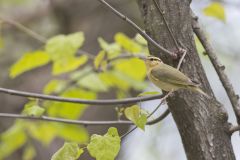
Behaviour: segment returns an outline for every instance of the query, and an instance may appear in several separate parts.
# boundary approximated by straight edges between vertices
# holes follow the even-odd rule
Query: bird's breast
[[[150,81],[159,88],[165,91],[174,91],[179,89],[180,87],[171,83],[165,82],[160,80],[156,78],[151,75],[151,71],[150,73],[149,71],[147,75]]]

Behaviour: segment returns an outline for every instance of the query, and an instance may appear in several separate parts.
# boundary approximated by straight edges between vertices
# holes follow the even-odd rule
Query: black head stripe
[[[150,56],[148,56],[148,59],[151,61],[161,61],[158,57]]]

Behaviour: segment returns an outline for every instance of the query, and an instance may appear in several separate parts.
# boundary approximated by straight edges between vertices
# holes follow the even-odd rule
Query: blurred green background
[[[0,15],[14,20],[33,30],[43,36],[49,38],[58,34],[67,34],[79,31],[85,32],[85,41],[82,49],[94,55],[98,53],[100,49],[97,38],[102,37],[109,42],[114,41],[114,35],[119,32],[123,32],[130,37],[134,37],[136,33],[129,25],[117,17],[97,1],[91,0],[0,0]],[[238,94],[240,91],[239,83],[240,63],[240,44],[240,20],[240,0],[225,0],[219,1],[224,9],[225,20],[224,21],[214,17],[204,14],[204,10],[214,1],[202,0],[193,0],[192,5],[193,10],[200,18],[200,22],[207,32],[210,40],[217,52],[220,60],[226,67],[226,72]],[[35,69],[20,76],[15,79],[9,79],[9,69],[24,53],[42,48],[42,44],[38,41],[33,39],[21,31],[9,25],[1,24],[0,29],[0,58],[0,86],[3,87],[35,92],[42,92],[42,88],[48,81],[52,79],[50,65]],[[171,116],[168,116],[164,121],[156,125],[147,127],[145,132],[138,130],[128,136],[123,142],[120,155],[118,157],[119,160],[154,160],[159,159],[184,160],[186,158],[176,126]],[[235,123],[235,118],[225,92],[214,70],[207,57],[203,56],[201,46],[198,46],[200,56],[211,85],[219,101],[224,104],[229,114],[229,121]],[[135,0],[110,0],[107,1],[142,27],[142,22],[138,8]],[[6,95],[0,93],[0,112],[15,113],[20,113],[24,105],[27,101],[24,98]],[[36,160],[47,159],[62,146],[63,140],[58,138],[48,145],[43,145],[33,139],[31,143],[33,143],[37,154]],[[91,120],[103,120],[116,118],[116,114],[114,109],[95,107],[87,110],[81,118]],[[237,159],[240,159],[239,135],[235,134],[232,138],[234,149]],[[4,132],[7,128],[13,124],[14,120],[4,119],[0,119],[0,132]],[[106,132],[107,127],[102,126],[96,127],[86,127],[89,133],[97,133],[102,134]],[[23,150],[19,149],[6,159],[20,159],[23,155]],[[141,105],[151,111],[158,102],[152,101]],[[99,98],[112,98],[111,91],[106,94],[101,94]],[[152,84],[148,84],[147,91],[157,90]],[[128,128],[120,126],[119,131],[121,133],[125,132]],[[82,158],[87,159],[87,155]]]

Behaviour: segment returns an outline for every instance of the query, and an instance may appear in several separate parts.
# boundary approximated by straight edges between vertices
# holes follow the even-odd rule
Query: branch
[[[240,125],[236,125],[238,126],[233,126],[229,129],[229,133],[232,134],[237,131],[240,131]]]
[[[170,110],[168,109],[166,109],[160,116],[155,119],[150,121],[146,124],[151,125],[152,125],[157,123],[161,121],[165,118],[170,114]]]
[[[119,100],[85,100],[74,98],[66,98],[54,96],[39,94],[14,90],[4,88],[0,88],[0,92],[12,95],[35,98],[49,100],[65,102],[77,103],[88,104],[110,105],[119,104],[125,104],[134,103],[151,100],[157,99],[163,97],[163,95],[157,95],[145,97],[127,98],[129,99]],[[9,24],[12,25],[30,36],[35,39],[43,43],[46,43],[46,38],[45,38],[28,28],[19,23],[14,21],[0,16],[0,20]],[[113,61],[122,58],[126,58],[133,57],[132,55],[128,55],[126,56],[121,56],[117,57],[114,59],[110,59],[107,61]],[[85,51],[81,51],[80,49],[79,54],[87,53]]]
[[[41,94],[29,92],[14,90],[4,88],[0,88],[0,93],[4,93],[6,94],[19,96],[23,97],[27,97],[41,99],[55,101],[64,102],[77,103],[81,104],[98,105],[113,105],[124,104],[128,104],[140,102],[148,101],[156,99],[160,99],[164,97],[164,95],[163,94],[151,95],[153,96],[138,97],[122,99],[115,99],[97,100],[90,100],[75,98],[66,98],[57,96]]]
[[[36,117],[24,115],[17,114],[5,113],[0,113],[0,118],[9,118],[20,119],[33,120],[48,121],[53,122],[57,122],[71,124],[75,124],[87,126],[90,125],[133,125],[135,124],[131,121],[122,120],[112,121],[95,121],[77,120],[72,120],[60,118],[49,117],[47,116]],[[167,116],[164,116],[166,111],[164,113],[157,118],[146,123],[146,125],[152,125],[159,121],[159,119],[163,119]]]
[[[170,28],[164,15],[164,10],[163,12],[156,0],[153,0],[155,6],[159,12],[163,19],[163,23],[164,22],[167,29],[170,34],[171,37],[174,42],[175,45],[178,50],[180,50],[180,47],[179,47],[176,39],[173,34],[172,30]]]
[[[36,117],[23,115],[17,114],[4,113],[0,113],[0,117],[9,118],[16,118],[21,119],[36,120],[47,121],[56,122],[60,122],[70,124],[75,124],[88,126],[89,125],[120,125],[118,124],[125,125],[132,125],[134,124],[130,121],[125,121],[121,120],[115,121],[94,121],[76,120],[72,120],[60,118],[55,118],[46,116]]]
[[[141,54],[137,54],[125,53],[127,54],[122,54],[118,56],[108,59],[107,58],[107,62],[110,62],[115,61],[121,59],[137,58],[141,58],[139,59],[146,57],[145,55],[140,53]]]
[[[35,39],[42,43],[45,43],[46,42],[46,38],[40,35],[33,31],[21,24],[10,19],[5,18],[0,16],[0,19],[1,21],[11,25],[22,31],[30,36]]]
[[[176,58],[177,56],[177,55],[171,52],[160,45],[147,34],[136,24],[131,20],[127,17],[117,10],[104,0],[97,0],[111,10],[112,12],[123,20],[125,21],[130,25],[141,35],[150,43],[154,46],[158,48],[161,52],[168,54],[171,56]]]
[[[206,36],[204,32],[201,28],[199,22],[198,24],[198,19],[194,14],[193,17],[193,29],[198,38],[202,44],[208,56],[216,71],[225,90],[232,105],[235,115],[237,119],[238,124],[240,124],[240,110],[239,95],[236,94],[232,85],[230,82],[229,78],[227,76],[224,71],[225,67],[225,66],[220,63],[216,55],[216,53],[212,47]]]

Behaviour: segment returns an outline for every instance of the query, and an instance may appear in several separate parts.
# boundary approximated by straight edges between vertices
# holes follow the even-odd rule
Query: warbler
[[[150,81],[154,84],[161,89],[165,91],[175,91],[179,89],[185,89],[201,93],[203,95],[209,98],[209,96],[199,88],[200,84],[197,83],[191,80],[191,79],[175,68],[169,65],[163,63],[161,59],[157,57],[152,56],[148,56],[148,57],[143,58],[145,62],[147,70],[147,75]]]

